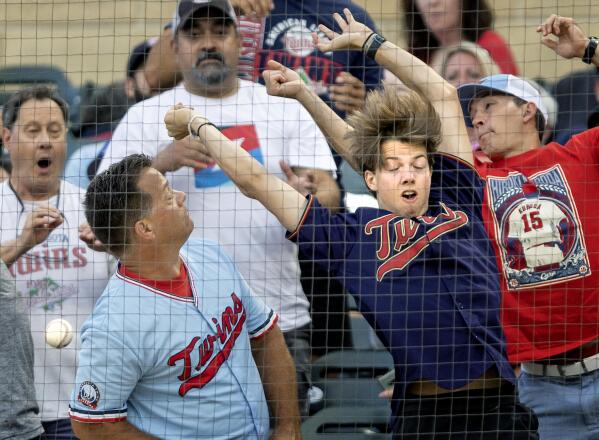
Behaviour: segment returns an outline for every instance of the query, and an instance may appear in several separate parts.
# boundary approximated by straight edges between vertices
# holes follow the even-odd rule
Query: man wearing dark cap
[[[310,325],[309,303],[299,280],[300,271],[296,245],[285,240],[282,226],[261,204],[241,193],[207,153],[202,143],[191,137],[173,142],[163,123],[165,114],[174,104],[179,103],[195,108],[216,124],[228,138],[235,141],[273,173],[283,177],[303,194],[317,194],[325,205],[334,209],[339,206],[339,189],[333,177],[336,169],[327,141],[310,116],[296,101],[268,96],[263,85],[237,78],[241,41],[236,25],[235,13],[227,0],[198,1],[184,0],[179,3],[174,23],[175,35],[173,49],[182,72],[183,82],[175,88],[132,106],[115,131],[99,169],[103,171],[112,163],[134,153],[143,153],[153,157],[153,167],[164,173],[175,189],[188,193],[188,206],[195,225],[193,237],[217,241],[231,257],[255,294],[280,315],[280,326],[296,365],[302,412],[307,413],[306,396],[308,387],[310,350],[308,333]]]
[[[127,77],[124,83],[125,92],[128,98],[136,103],[155,95],[156,93],[150,87],[146,79],[144,71],[144,67],[150,51],[157,41],[155,37],[146,40],[134,47],[129,57],[127,65]]]

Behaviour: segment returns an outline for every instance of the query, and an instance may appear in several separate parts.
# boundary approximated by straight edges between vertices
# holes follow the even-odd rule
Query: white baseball
[[[60,349],[66,347],[71,341],[73,337],[73,330],[71,325],[68,321],[61,319],[54,319],[47,324],[45,337],[46,339],[46,343],[52,347]]]

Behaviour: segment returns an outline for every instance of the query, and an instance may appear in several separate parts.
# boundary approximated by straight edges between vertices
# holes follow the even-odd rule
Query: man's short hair
[[[89,186],[85,195],[84,204],[86,218],[92,230],[96,236],[107,248],[110,253],[119,256],[123,254],[126,245],[130,243],[129,238],[129,232],[138,220],[149,214],[152,207],[151,195],[141,190],[138,185],[140,175],[144,169],[151,167],[152,163],[150,157],[142,154],[133,154],[110,166],[107,170],[95,176]]]
[[[348,123],[354,128],[346,137],[350,142],[351,155],[354,157],[362,172],[369,171],[373,172],[383,166],[383,156],[380,150],[382,143],[387,140],[396,140],[407,144],[426,148],[429,164],[433,164],[431,154],[436,151],[441,141],[441,121],[431,102],[416,92],[411,91],[399,94],[392,88],[384,88],[380,90],[375,90],[369,93],[366,99],[364,107],[347,118]]]
[[[49,99],[54,101],[60,108],[66,125],[68,123],[69,113],[68,103],[53,89],[47,86],[41,85],[31,86],[14,93],[4,105],[2,112],[2,119],[4,127],[12,131],[12,129],[19,116],[20,109],[28,100],[40,100]]]

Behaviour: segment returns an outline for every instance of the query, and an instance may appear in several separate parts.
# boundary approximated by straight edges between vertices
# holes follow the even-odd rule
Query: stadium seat
[[[302,438],[305,440],[389,440],[392,438],[388,425],[391,413],[390,409],[374,407],[369,408],[355,406],[351,407],[337,407],[325,408],[309,418],[302,425]]]
[[[382,350],[347,350],[327,354],[312,364],[312,383],[324,391],[324,407],[348,406],[353,405],[367,407],[376,407],[389,408],[389,401],[379,398],[378,394],[384,389],[377,379],[393,368],[393,362],[390,354]]]

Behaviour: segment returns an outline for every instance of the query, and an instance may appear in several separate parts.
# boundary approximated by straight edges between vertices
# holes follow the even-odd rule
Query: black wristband
[[[376,32],[372,32],[369,35],[365,40],[362,46],[361,50],[365,53],[370,43],[370,42],[374,35],[376,35]]]
[[[216,128],[218,128],[214,124],[208,121],[201,124],[198,127],[195,134],[196,137],[199,137],[199,132],[202,127],[206,125],[210,125]]]
[[[375,33],[372,37],[369,37],[369,44],[365,48],[365,56],[373,60],[375,59],[376,54],[381,46],[387,40],[380,35]]]
[[[596,37],[590,37],[583,56],[582,61],[587,64],[591,64],[596,51],[597,47],[599,44],[599,39]]]

